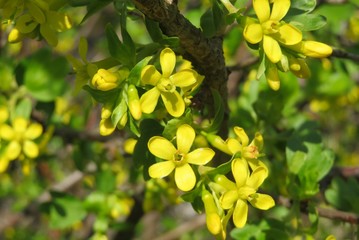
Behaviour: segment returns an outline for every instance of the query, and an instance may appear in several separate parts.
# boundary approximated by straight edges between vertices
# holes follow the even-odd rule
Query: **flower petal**
[[[176,61],[176,56],[174,52],[169,48],[166,48],[162,50],[160,56],[160,63],[163,77],[168,78],[169,78],[175,67]]]
[[[9,125],[5,124],[1,124],[3,125],[0,125],[0,138],[4,139],[8,141],[9,141],[13,140],[15,136],[15,131],[14,133],[13,127],[12,129]]]
[[[245,225],[247,221],[248,211],[248,206],[247,202],[240,199],[239,199],[236,204],[233,214],[233,221],[235,225],[237,228],[241,228]]]
[[[249,140],[248,136],[244,130],[243,128],[236,126],[235,128],[234,126],[234,131],[238,138],[239,138],[240,142],[242,145],[243,146],[248,146]]]
[[[263,33],[261,25],[254,23],[256,24],[252,24],[246,25],[246,26],[243,32],[243,35],[244,37],[249,43],[254,44],[259,43],[263,38]]]
[[[242,150],[242,146],[237,139],[232,138],[228,138],[226,141],[227,146],[229,150],[232,154],[234,154],[241,151]]]
[[[301,40],[302,42],[302,33],[300,30],[293,26],[289,24],[283,24],[283,25],[279,27],[279,32],[273,35],[274,38],[278,41],[286,45],[293,45],[299,43]]]
[[[175,181],[178,188],[183,191],[187,191],[192,190],[196,183],[196,177],[193,170],[189,164],[184,164],[184,165],[176,167],[175,170]]]
[[[177,149],[178,149],[180,153],[187,153],[189,152],[194,140],[196,135],[194,130],[191,126],[187,124],[183,124],[178,128],[176,133],[177,143]]]
[[[270,9],[269,0],[253,0],[253,7],[259,20],[261,23],[269,19],[270,15]]]
[[[230,190],[224,193],[220,199],[220,203],[223,209],[230,209],[238,199],[239,197],[237,189],[233,190]]]
[[[190,86],[195,83],[196,83],[197,79],[197,73],[194,71],[190,69],[187,69],[180,71],[170,76],[170,78],[175,86],[180,87],[186,87]]]
[[[276,63],[279,62],[282,56],[282,52],[279,44],[276,40],[269,36],[265,35],[263,37],[263,48],[266,55],[272,63]]]
[[[167,176],[175,169],[175,165],[174,162],[170,161],[162,161],[164,162],[159,162],[154,164],[149,167],[149,173],[150,177],[155,178],[162,178]]]
[[[154,110],[157,104],[159,96],[160,96],[160,92],[157,88],[156,86],[145,93],[141,96],[140,101],[141,108],[143,113],[152,113]]]
[[[8,145],[6,149],[5,155],[9,160],[13,160],[18,158],[21,152],[21,146],[19,142],[15,141],[11,141]]]
[[[273,199],[270,195],[265,194],[255,193],[254,195],[253,193],[253,198],[249,201],[253,207],[263,210],[267,210],[275,205],[275,203]]]
[[[271,14],[270,18],[271,20],[275,20],[280,21],[287,13],[290,7],[290,0],[274,0]]]
[[[173,160],[175,154],[177,150],[170,141],[162,137],[158,136],[153,136],[148,142],[148,147],[151,153],[157,157],[168,160]]]
[[[237,158],[232,161],[232,172],[236,182],[237,187],[241,187],[245,185],[248,179],[249,175],[249,169],[248,164],[246,160],[239,158]]]
[[[0,106],[0,124],[5,122],[8,118],[9,116],[8,109],[4,106]]]
[[[267,177],[268,176],[268,172],[267,168],[261,166],[257,166],[259,167],[255,168],[250,176],[247,180],[247,185],[255,189],[258,189],[262,184]]]
[[[36,158],[39,154],[39,149],[36,143],[26,140],[28,141],[24,141],[23,150],[26,156],[30,158]]]
[[[9,159],[4,156],[0,156],[0,173],[1,173],[5,172],[7,168],[10,161]]]
[[[37,138],[42,134],[43,130],[42,125],[37,123],[33,123],[29,125],[29,126],[26,130],[24,136],[26,139],[30,139],[32,140]]]
[[[28,120],[25,120],[27,119],[20,117],[18,117],[14,119],[12,123],[13,128],[16,133],[24,133],[26,130],[28,124]]]
[[[208,148],[199,148],[187,154],[186,157],[187,162],[192,164],[199,165],[204,165],[211,161],[215,154],[215,153],[212,149]]]
[[[162,92],[161,95],[163,102],[169,114],[173,116],[174,117],[179,117],[183,114],[185,109],[185,105],[184,101],[180,95],[177,91],[173,91],[175,92]]]
[[[148,84],[154,86],[156,86],[157,83],[160,79],[162,77],[160,72],[152,65],[147,65],[142,69],[141,76],[141,83],[145,85]]]

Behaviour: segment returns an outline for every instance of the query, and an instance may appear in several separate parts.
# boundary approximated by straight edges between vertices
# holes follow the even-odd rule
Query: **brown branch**
[[[353,224],[359,224],[359,216],[356,214],[348,212],[346,212],[330,208],[316,207],[319,216],[325,218],[335,220],[339,220],[345,222],[347,222]],[[278,199],[278,203],[288,208],[292,206],[290,199],[280,196]],[[306,208],[302,209],[301,208],[301,212],[306,213]]]
[[[354,61],[358,63],[359,63],[359,55],[347,52],[342,50],[336,49],[334,49],[332,54],[331,57],[333,57],[347,59]]]
[[[206,223],[206,219],[204,214],[203,214],[192,218],[190,221],[187,221],[180,225],[176,228],[156,238],[155,240],[170,240],[179,239],[183,234],[197,229],[197,228],[204,227]]]

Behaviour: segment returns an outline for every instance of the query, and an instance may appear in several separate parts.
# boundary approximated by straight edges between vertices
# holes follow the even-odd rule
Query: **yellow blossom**
[[[140,97],[141,108],[144,113],[152,113],[156,106],[160,96],[169,114],[175,117],[179,117],[184,113],[185,107],[185,103],[177,88],[183,88],[191,86],[196,83],[197,79],[196,78],[198,74],[193,69],[185,69],[172,74],[175,68],[176,60],[176,55],[170,48],[166,48],[161,51],[160,58],[160,62],[162,73],[161,73],[152,65],[147,65],[142,71],[141,76],[142,84],[155,86]]]
[[[177,149],[169,140],[159,136],[155,136],[150,139],[148,143],[148,148],[152,154],[161,159],[166,160],[151,165],[149,169],[149,175],[153,178],[162,178],[168,176],[172,171],[176,172],[174,174],[175,182],[178,188],[183,191],[189,191],[196,185],[196,177],[194,171],[190,165],[190,164],[199,165],[205,165],[212,159],[215,153],[211,148],[199,148],[189,152],[196,136],[194,129],[190,126],[185,124],[179,127],[176,134]]]
[[[287,13],[290,7],[290,0],[276,0],[272,1],[268,0],[253,0],[253,8],[258,18],[259,22],[247,21],[243,34],[245,39],[252,44],[262,43],[262,47],[266,55],[271,62],[276,63],[281,60],[282,56],[281,44],[286,45],[293,45],[302,41],[302,32],[292,25],[285,23],[282,19]]]
[[[39,137],[42,133],[43,129],[41,125],[37,123],[30,123],[28,120],[21,117],[16,117],[12,122],[12,127],[6,124],[2,124],[0,127],[0,137],[8,142],[5,152],[6,157],[10,160],[13,160],[23,156],[22,153],[27,158],[36,158],[39,154],[39,149],[37,144],[33,140]]]
[[[275,203],[272,197],[266,194],[257,193],[257,190],[266,178],[268,174],[267,169],[261,166],[254,169],[251,174],[247,163],[244,159],[239,158],[235,158],[232,163],[232,171],[235,181],[236,188],[232,188],[223,194],[220,199],[220,202],[223,209],[230,209],[234,208],[233,215],[233,221],[236,227],[240,228],[244,226],[247,220],[248,212],[248,208],[247,201],[254,207],[262,210],[266,210],[274,206]]]

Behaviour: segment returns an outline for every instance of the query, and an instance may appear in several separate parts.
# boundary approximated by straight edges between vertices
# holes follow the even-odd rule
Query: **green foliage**
[[[8,38],[9,43],[2,39],[0,62],[0,176],[1,215],[14,220],[4,225],[0,220],[0,239],[32,239],[36,240],[53,238],[106,240],[117,237],[129,239],[156,238],[183,223],[191,225],[196,213],[205,215],[205,223],[190,233],[181,233],[180,239],[227,239],[323,239],[331,233],[338,239],[353,238],[355,226],[336,229],[337,220],[348,221],[347,214],[358,214],[359,185],[356,172],[359,162],[358,126],[359,98],[357,58],[359,42],[358,0],[335,4],[313,0],[281,1],[265,1],[258,7],[255,2],[229,0],[189,1],[86,0],[20,1],[0,0],[0,12],[3,25],[0,36]],[[155,211],[160,212],[158,220],[149,223],[146,219]],[[157,236],[144,236],[150,227]],[[336,219],[322,220],[334,213]],[[221,84],[229,85],[228,95]],[[58,42],[58,47],[46,45]]]

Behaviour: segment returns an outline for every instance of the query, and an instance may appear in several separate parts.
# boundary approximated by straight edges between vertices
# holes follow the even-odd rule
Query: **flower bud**
[[[218,213],[217,212],[217,207],[214,201],[214,200],[213,196],[207,191],[205,189],[202,193],[202,200],[204,204],[206,215],[206,224],[208,229],[211,234],[216,235],[220,233],[222,229],[222,226],[220,217]]]
[[[112,73],[105,69],[99,69],[92,79],[92,85],[97,89],[104,91],[107,91],[115,88],[119,85],[117,84],[118,76],[114,73]]]
[[[232,154],[228,148],[228,147],[225,142],[220,136],[211,134],[207,134],[209,135],[206,135],[207,141],[214,147],[227,154],[232,155]]]
[[[12,43],[16,43],[21,41],[24,37],[24,35],[16,28],[15,28],[11,30],[8,36],[8,42]]]
[[[301,41],[300,43],[290,46],[286,46],[289,48],[293,50],[301,53],[305,55],[306,56],[316,58],[322,58],[330,56],[332,53],[332,48],[326,44],[320,42],[314,41]]]
[[[141,118],[142,114],[142,112],[139,99],[138,92],[135,86],[131,84],[128,88],[128,106],[131,114],[135,120],[139,120]]]

